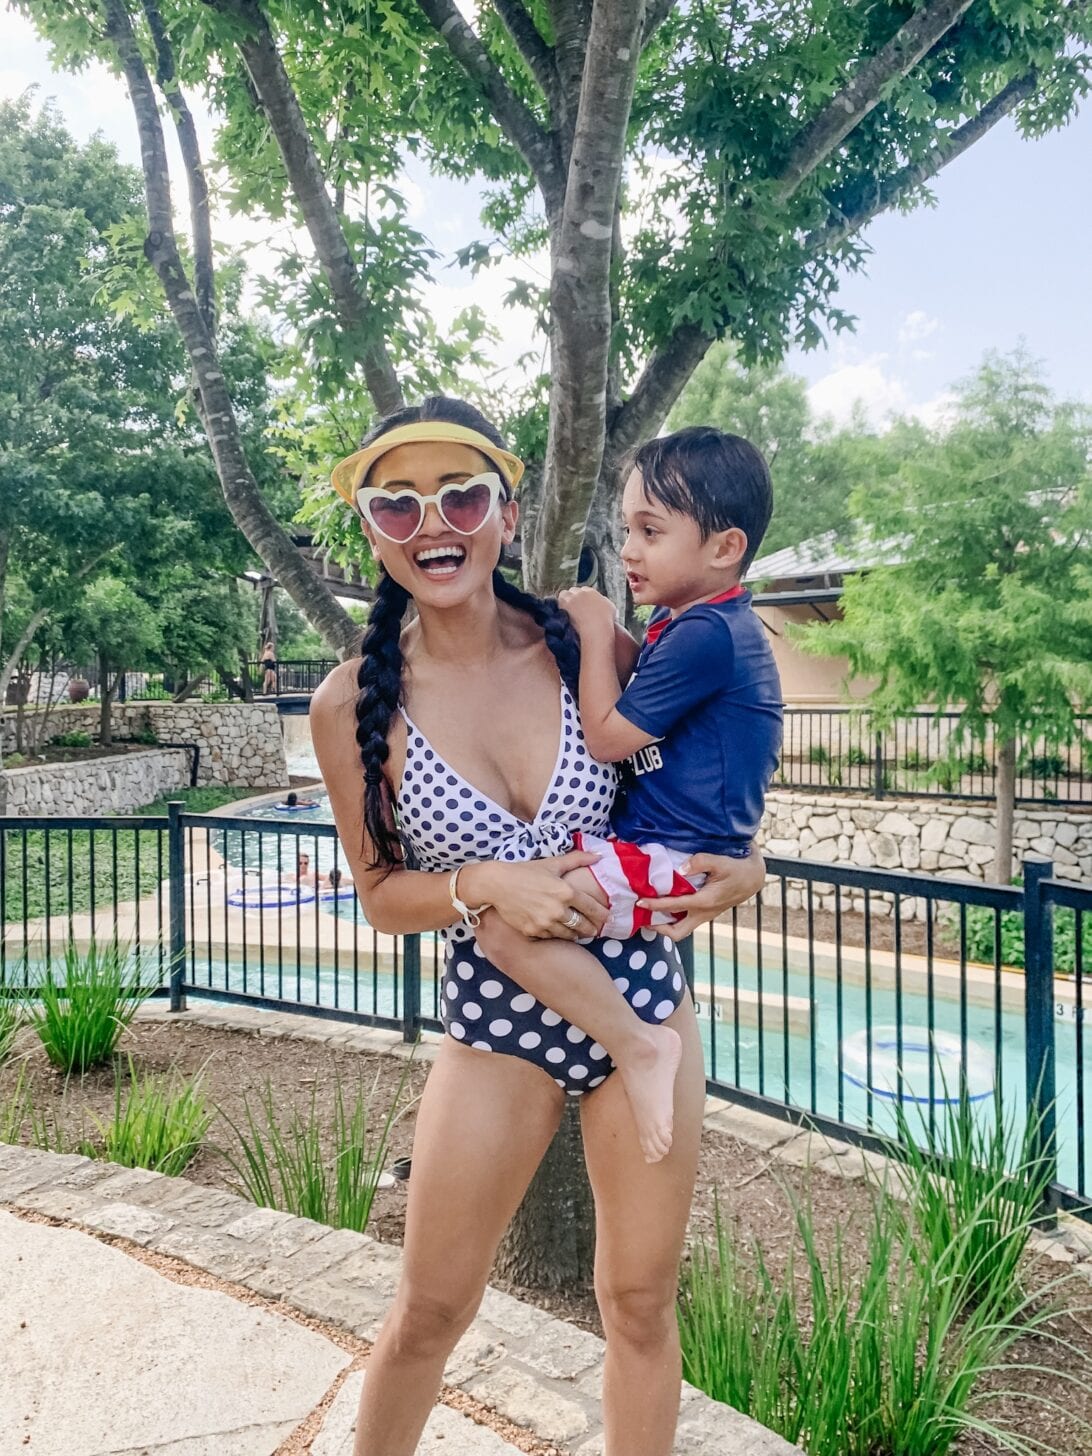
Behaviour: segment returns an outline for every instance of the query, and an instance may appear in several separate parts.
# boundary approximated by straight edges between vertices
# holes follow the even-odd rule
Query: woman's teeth
[[[415,555],[415,564],[432,577],[441,577],[454,575],[466,557],[465,549],[456,545],[427,549]]]

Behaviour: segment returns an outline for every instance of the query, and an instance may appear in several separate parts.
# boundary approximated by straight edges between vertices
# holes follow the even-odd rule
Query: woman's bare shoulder
[[[355,705],[359,693],[358,678],[360,658],[354,658],[341,663],[329,673],[312,695],[310,707],[311,722],[327,722],[343,713],[346,707]]]

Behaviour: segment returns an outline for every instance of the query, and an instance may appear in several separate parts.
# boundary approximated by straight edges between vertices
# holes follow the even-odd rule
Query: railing
[[[996,789],[996,752],[991,732],[965,743],[956,741],[959,713],[917,713],[899,721],[888,735],[873,734],[864,715],[857,709],[785,707],[782,759],[773,786],[834,792],[866,793],[875,798],[936,796],[952,799],[993,800]],[[1039,742],[1018,744],[1016,795],[1018,801],[1092,805],[1092,715],[1079,718],[1079,737],[1064,750]]]
[[[277,661],[275,672],[275,691],[277,695],[288,693],[313,693],[322,681],[337,664],[336,659],[318,659]],[[256,693],[265,693],[265,672],[257,661],[247,662],[247,669]]]
[[[252,659],[241,665],[239,675],[231,683],[219,672],[213,671],[190,684],[189,698],[225,700],[239,693],[244,667],[254,695],[311,694],[338,663],[335,658],[278,660],[275,672],[275,683],[266,684],[266,674],[258,659]],[[35,675],[29,685],[29,694],[25,706],[34,709],[69,701],[68,683],[81,680],[86,684],[86,696],[79,701],[97,702],[102,692],[98,667],[68,667]],[[170,701],[186,679],[181,677],[176,681],[162,672],[133,669],[122,673],[115,692],[115,701]],[[17,695],[13,693],[11,707],[16,705]]]
[[[710,1090],[754,1108],[871,1146],[895,1132],[896,1100],[936,1128],[944,1103],[963,1087],[989,1117],[996,1089],[1009,1116],[1038,1105],[1045,1113],[1038,1154],[1050,1167],[1054,1202],[1089,1213],[1088,1062],[1085,1055],[1085,948],[1092,931],[1092,888],[1049,878],[1049,865],[1028,863],[1022,888],[771,858],[767,886],[757,900],[701,931],[684,949],[698,1010]],[[69,941],[116,939],[156,966],[160,990],[181,1011],[189,995],[397,1028],[411,1042],[423,1030],[438,1030],[443,963],[438,935],[384,936],[369,926],[348,883],[333,825],[184,813],[175,806],[162,818],[0,819],[0,882],[3,886],[0,987],[31,978]]]

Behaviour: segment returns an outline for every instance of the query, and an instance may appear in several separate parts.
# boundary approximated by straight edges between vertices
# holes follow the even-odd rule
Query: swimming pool
[[[943,1101],[945,1077],[953,1096],[959,1087],[959,1047],[966,1046],[974,1064],[980,1117],[993,1117],[993,1072],[1007,1113],[1022,1112],[1027,1103],[1024,1015],[1008,996],[961,997],[957,976],[938,973],[923,990],[920,977],[908,975],[900,988],[882,975],[838,975],[784,940],[761,957],[753,937],[721,937],[711,955],[709,937],[700,936],[694,950],[699,1022],[709,1078],[856,1126],[893,1134],[896,1124],[895,1099],[879,1068],[885,1027],[894,1028],[887,1038],[904,1057],[903,1097]],[[294,965],[283,990],[259,989],[250,970],[228,967],[229,987],[259,994],[298,996],[317,1006],[350,1006],[377,1016],[401,1015],[401,967],[387,966],[376,942],[372,958],[362,965],[354,931],[345,926],[346,943],[331,966],[329,953],[309,957],[314,964]],[[316,792],[318,807],[289,816],[267,804],[246,817],[299,824],[299,834],[253,835],[244,852],[241,835],[225,831],[222,853],[231,862],[292,875],[301,849],[321,874],[339,863],[337,840],[307,833],[307,824],[332,824],[328,802]],[[1077,1148],[1078,1102],[1092,1096],[1081,1021],[1067,1013],[1055,1022],[1059,1178],[1070,1188],[1081,1188],[1092,1147],[1086,1131],[1084,1149]],[[436,936],[421,936],[421,1012],[427,1017],[438,1016],[440,969]],[[308,912],[348,920],[370,933],[356,899],[306,908]],[[930,1038],[946,1039],[950,1051],[929,1083]],[[865,1055],[860,1041],[872,1028],[872,1056]],[[925,1046],[913,1084],[914,1046]]]

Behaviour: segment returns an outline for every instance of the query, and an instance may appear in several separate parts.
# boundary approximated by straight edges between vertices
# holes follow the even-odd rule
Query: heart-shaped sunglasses
[[[433,503],[445,525],[460,535],[473,535],[485,524],[505,489],[497,473],[483,473],[464,482],[447,482],[435,494],[423,495],[412,489],[388,490],[381,487],[363,487],[356,492],[355,502],[358,510],[366,522],[387,539],[402,545],[414,538],[422,528],[428,505]]]

